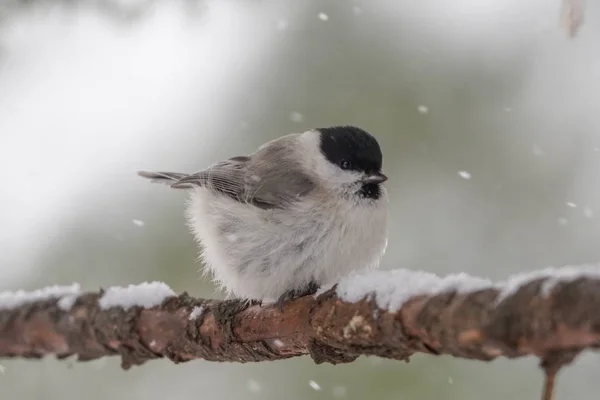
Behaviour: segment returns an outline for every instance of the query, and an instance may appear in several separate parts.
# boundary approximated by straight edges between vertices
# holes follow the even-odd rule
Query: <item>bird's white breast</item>
[[[358,206],[354,203],[335,201],[315,197],[285,210],[276,209],[264,210],[209,191],[200,187],[193,192],[187,212],[191,229],[202,246],[202,258],[217,283],[231,295],[238,297],[273,301],[286,291],[299,288],[314,279],[319,285],[336,283],[343,276],[354,270],[377,267],[387,243],[387,194],[382,187],[382,198],[377,202]]]

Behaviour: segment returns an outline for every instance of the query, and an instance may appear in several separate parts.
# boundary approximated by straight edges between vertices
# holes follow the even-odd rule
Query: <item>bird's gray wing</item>
[[[139,175],[155,182],[163,183],[177,189],[188,189],[198,186],[204,187],[227,196],[237,201],[247,203],[264,209],[283,208],[298,200],[313,189],[314,183],[308,176],[301,172],[300,168],[291,162],[276,149],[271,149],[265,154],[262,150],[259,158],[256,154],[251,157],[243,156],[235,157],[218,163],[204,170],[189,175],[169,172],[138,172]]]
[[[250,202],[260,204],[262,208],[285,208],[298,201],[309,193],[314,189],[315,185],[314,181],[307,175],[303,173],[299,166],[289,160],[282,159],[271,162],[262,160],[249,166],[246,178],[246,190],[244,194]]]
[[[253,202],[258,202],[262,207],[275,208],[285,208],[297,202],[312,191],[316,185],[314,180],[305,172],[299,158],[306,155],[298,153],[296,141],[299,134],[290,134],[267,143],[260,147],[257,153],[253,154],[247,165],[245,178],[246,188],[244,195]]]

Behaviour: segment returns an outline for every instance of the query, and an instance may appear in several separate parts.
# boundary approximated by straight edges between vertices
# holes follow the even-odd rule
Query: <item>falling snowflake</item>
[[[281,19],[276,22],[276,26],[277,30],[283,30],[287,29],[288,25],[289,25],[288,21],[284,19]]]
[[[322,390],[321,389],[320,385],[313,380],[310,380],[309,383],[310,387],[315,390],[318,391]]]
[[[137,219],[132,219],[132,223],[136,226],[139,227],[143,227],[145,224],[145,222],[141,220]]]
[[[304,118],[304,116],[300,113],[295,111],[290,114],[290,118],[292,122],[298,123],[303,122]]]
[[[583,213],[586,218],[593,218],[594,216],[594,211],[588,206],[587,205],[584,209]]]
[[[318,18],[323,21],[325,21],[329,20],[329,16],[326,14],[322,12],[321,12],[318,14]]]
[[[421,114],[427,114],[429,112],[429,108],[427,106],[423,105],[419,105],[417,108],[418,112]]]
[[[466,180],[467,180],[471,179],[472,175],[469,172],[465,171],[459,171],[458,174],[460,177]]]
[[[536,156],[541,156],[545,154],[544,150],[539,147],[538,145],[534,145],[532,149],[532,153]]]
[[[565,217],[559,217],[561,218],[557,218],[557,222],[559,225],[563,225],[563,226],[568,224],[568,219],[564,218]]]
[[[260,384],[255,380],[251,379],[250,378],[247,382],[247,385],[246,385],[249,391],[253,393],[257,393],[260,392],[261,388]]]
[[[577,204],[573,202],[566,202],[566,204],[568,207],[575,208],[577,207]]]
[[[342,386],[336,386],[332,388],[332,393],[334,398],[342,398],[346,396],[347,392],[347,391],[346,387]]]

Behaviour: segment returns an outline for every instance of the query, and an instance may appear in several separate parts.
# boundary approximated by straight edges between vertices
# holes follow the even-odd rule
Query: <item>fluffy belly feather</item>
[[[385,250],[387,229],[385,207],[353,209],[351,214],[345,213],[338,207],[325,208],[328,212],[316,214],[309,203],[305,209],[287,210],[257,210],[251,205],[240,203],[225,197],[217,196],[199,187],[192,197],[188,210],[189,221],[196,238],[202,244],[202,259],[218,285],[228,292],[230,296],[271,301],[276,299],[286,291],[298,289],[312,281],[320,285],[333,283],[354,270],[376,267]],[[352,215],[343,219],[341,215]]]

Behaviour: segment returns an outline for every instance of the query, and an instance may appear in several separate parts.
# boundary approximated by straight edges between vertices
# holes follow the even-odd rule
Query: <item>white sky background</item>
[[[219,93],[235,90],[235,79],[242,74],[240,64],[249,68],[268,53],[270,39],[267,31],[254,28],[253,23],[265,19],[265,10],[258,16],[256,10],[228,2],[210,2],[200,21],[185,18],[178,3],[157,7],[155,13],[130,26],[117,26],[108,17],[82,11],[75,16],[59,11],[19,17],[3,30],[4,57],[0,66],[0,170],[5,171],[0,199],[1,242],[0,269],[3,280],[29,273],[41,251],[53,238],[62,218],[77,213],[72,200],[87,192],[93,194],[97,187],[107,182],[112,173],[127,168],[134,172],[145,153],[163,150],[164,143],[183,141],[188,133],[183,127],[192,117],[205,114],[208,120],[221,112]],[[218,133],[208,124],[200,134],[206,137],[206,147],[199,151],[210,152]],[[190,86],[203,89],[201,93],[188,90]]]
[[[236,90],[231,80],[242,75],[244,66],[263,61],[276,27],[277,13],[284,6],[272,2],[255,11],[234,2],[211,2],[201,22],[192,23],[181,15],[181,8],[175,3],[162,7],[131,27],[121,27],[96,14],[81,12],[74,16],[60,12],[25,15],[4,28],[2,39],[4,54],[0,70],[0,169],[10,172],[3,178],[5,189],[0,196],[0,219],[4,228],[0,233],[3,251],[0,255],[0,271],[5,279],[27,273],[35,265],[39,250],[48,245],[62,216],[77,213],[69,199],[77,198],[123,167],[136,168],[144,153],[160,151],[165,143],[172,142],[189,134],[183,127],[192,117],[213,116],[224,109],[219,106],[220,90]],[[567,40],[558,25],[559,2],[530,1],[464,0],[449,3],[436,0],[425,0],[420,2],[374,2],[372,8],[387,24],[406,14],[413,25],[405,28],[419,36],[439,38],[439,46],[457,51],[456,62],[467,62],[482,53],[493,52],[500,58],[517,50],[520,41],[539,40],[538,33],[553,36],[552,45],[563,47],[564,57],[551,59],[541,47],[534,63],[556,65],[554,73],[570,76],[556,90],[561,96],[576,95],[573,100],[564,102],[563,113],[552,114],[537,93],[552,80],[547,69],[534,67],[523,86],[523,96],[511,108],[528,106],[537,123],[547,119],[550,126],[566,111],[580,113],[582,125],[597,124],[595,93],[589,86],[600,80],[589,81],[590,74],[600,70],[600,54],[586,49],[595,31],[593,13],[588,12],[582,34],[574,41]],[[209,126],[201,133],[208,141],[204,151],[209,154],[218,134]],[[252,26],[257,17],[272,23],[271,29],[259,29]],[[559,152],[566,139],[545,137],[550,142]],[[192,81],[202,91],[188,89]],[[253,28],[251,37],[244,33]]]
[[[78,12],[76,16],[61,12],[29,14],[18,17],[0,31],[0,168],[5,174],[0,199],[0,278],[3,287],[12,287],[34,273],[43,261],[43,249],[53,246],[64,221],[74,217],[88,218],[101,185],[111,185],[116,175],[137,170],[152,155],[168,150],[171,162],[193,151],[196,158],[206,160],[218,148],[220,135],[216,120],[228,111],[225,95],[242,94],[245,71],[278,61],[275,39],[284,33],[276,28],[287,2],[258,2],[254,8],[240,5],[245,2],[213,1],[198,19],[184,19],[176,2],[165,5],[130,26],[120,26],[94,13]],[[494,54],[500,63],[528,43],[537,42],[529,70],[523,73],[520,97],[506,107],[526,113],[532,119],[531,130],[522,132],[523,145],[530,149],[540,141],[550,173],[559,172],[565,155],[581,144],[569,141],[569,133],[584,131],[587,139],[581,156],[582,164],[573,182],[570,198],[557,200],[565,209],[555,217],[581,217],[586,204],[600,217],[600,191],[597,187],[599,136],[600,55],[595,38],[600,30],[597,7],[589,3],[585,24],[578,38],[569,41],[559,25],[560,1],[480,0],[363,1],[349,2],[348,8],[358,7],[376,15],[382,26],[390,32],[390,48],[401,41],[422,40],[437,44],[423,50],[453,52],[455,56],[447,61],[467,65],[481,62],[484,54]],[[113,367],[109,370],[122,398],[148,399],[169,397],[175,385],[185,386],[197,395],[208,382],[226,381],[231,370],[246,379],[251,366],[188,364],[169,369],[156,362],[125,374]],[[33,370],[34,378],[44,379],[48,393],[61,393],[68,378],[48,378],[61,374],[88,379],[85,370],[68,371],[47,362],[47,370]],[[418,238],[392,246],[403,251],[393,252],[400,264],[419,257]],[[574,232],[570,237],[575,246],[595,242],[599,231],[597,226]],[[440,234],[458,242],[476,238],[452,234],[458,226],[450,221],[437,221]],[[431,194],[431,187],[444,182],[419,182],[403,199]],[[186,149],[185,139],[192,131],[206,139],[203,149]],[[284,385],[294,379],[282,367],[268,370]],[[225,385],[218,394],[224,398],[233,398],[238,387]],[[170,385],[152,384],[152,373],[170,380]],[[480,394],[489,389],[491,382],[473,382]],[[506,372],[505,368],[486,366],[489,375]],[[482,184],[476,170],[466,185]],[[482,368],[477,362],[464,368],[475,373]],[[508,270],[498,271],[494,278],[509,276]],[[462,244],[482,252],[476,242]],[[578,204],[575,210],[565,204],[570,200]],[[428,103],[430,113],[436,113],[435,104]],[[294,30],[294,20],[288,20],[290,32]],[[574,379],[569,393],[577,393]],[[327,23],[336,19],[336,15],[329,14]],[[494,69],[493,65],[481,65],[482,69]],[[138,377],[143,384],[130,385]],[[564,124],[564,134],[555,133]],[[199,132],[198,121],[206,121]],[[80,204],[87,197],[91,205]],[[401,18],[402,26],[393,26]]]
[[[551,252],[552,240],[561,240],[562,259],[547,257],[549,263],[582,263],[599,261],[581,249],[593,248],[600,228],[594,218],[600,208],[600,192],[596,184],[600,165],[600,116],[597,111],[600,98],[600,55],[595,44],[600,25],[598,5],[588,2],[583,27],[575,39],[568,38],[560,23],[560,1],[533,0],[529,1],[465,0],[446,2],[436,0],[402,1],[373,3],[390,38],[386,46],[401,48],[407,43],[419,54],[443,54],[443,65],[419,65],[422,81],[430,80],[430,70],[447,68],[450,74],[465,70],[479,77],[504,73],[520,61],[522,70],[515,73],[519,87],[510,100],[494,109],[473,102],[470,128],[480,125],[481,137],[495,137],[513,180],[521,176],[524,182],[537,182],[538,188],[550,187],[574,164],[578,164],[568,187],[554,201],[553,209],[543,216],[554,222],[553,230],[534,228],[534,223],[541,225],[541,221],[523,219],[519,228],[492,231],[499,220],[494,217],[494,198],[477,198],[474,194],[483,188],[497,185],[499,193],[504,190],[502,181],[490,179],[494,171],[472,171],[469,161],[485,159],[485,152],[479,155],[465,154],[464,165],[458,164],[455,174],[465,168],[472,178],[460,185],[450,179],[435,181],[415,180],[409,190],[397,189],[396,194],[403,203],[424,204],[420,212],[399,207],[395,211],[404,225],[396,224],[391,229],[402,239],[389,248],[386,259],[391,265],[410,266],[428,256],[424,242],[430,245],[437,272],[456,273],[455,259],[460,255],[464,263],[462,270],[478,275],[489,273],[495,281],[526,268],[545,268],[547,264],[533,264],[517,254],[527,253],[526,247],[537,247],[528,253]],[[440,88],[434,83],[417,94],[427,108],[424,117],[432,120],[452,104],[454,92],[446,88],[440,97]],[[513,261],[498,268],[481,265],[482,253],[493,263],[500,253],[517,255]],[[514,155],[502,148],[502,136],[492,130],[495,122],[504,127],[512,119],[513,125],[503,134]],[[434,210],[442,204],[445,208],[464,215],[463,219],[443,218]],[[442,121],[430,129],[443,132],[450,128]],[[448,262],[439,264],[440,254],[448,254]],[[494,86],[490,86],[490,99],[498,97]],[[464,96],[458,85],[453,85],[457,97]],[[515,237],[523,237],[523,242],[515,246]],[[479,151],[468,142],[463,148]],[[514,214],[521,213],[519,204],[515,204]],[[496,244],[490,248],[490,238],[495,236]],[[539,198],[546,205],[553,199]],[[429,216],[426,211],[427,205],[433,205]],[[555,233],[563,225],[563,234]],[[409,66],[414,60],[406,59]],[[445,200],[435,202],[441,196]]]

